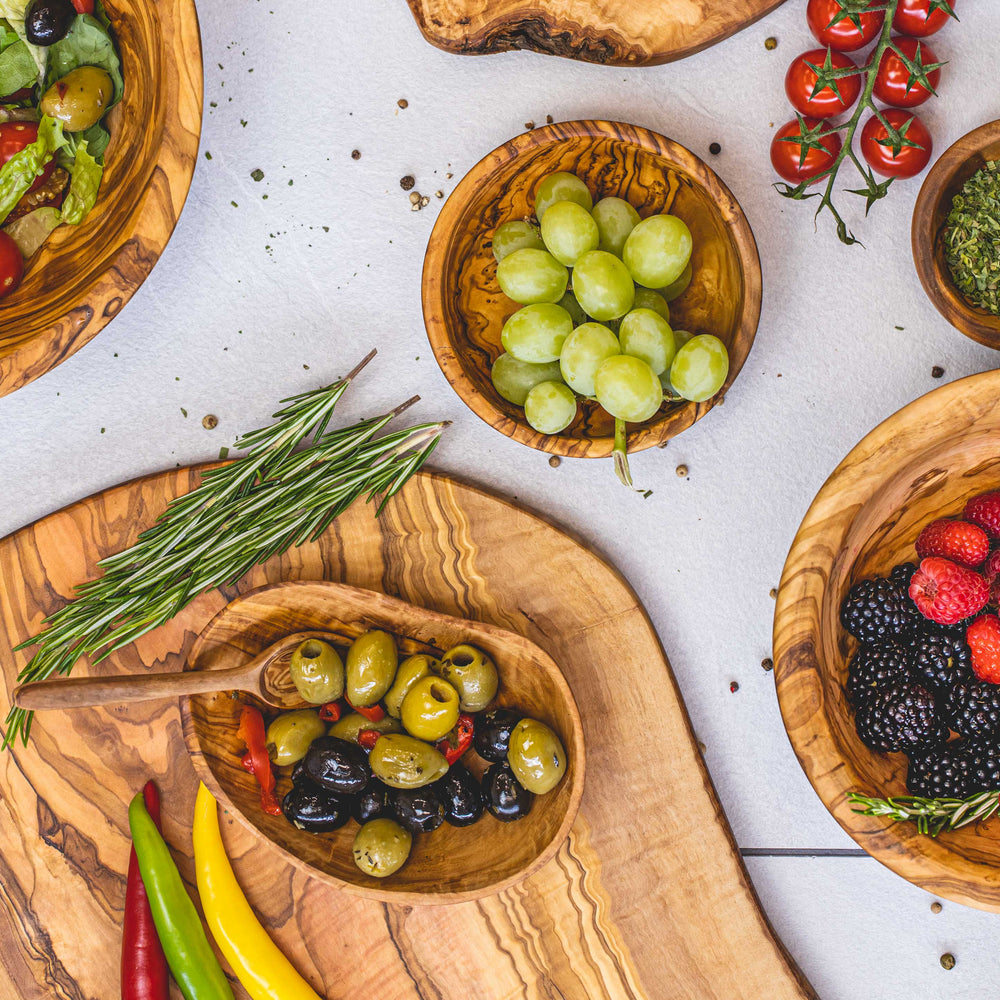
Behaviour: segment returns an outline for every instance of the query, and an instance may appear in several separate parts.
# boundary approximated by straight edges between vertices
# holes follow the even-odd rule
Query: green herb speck
[[[206,160],[212,160],[212,156],[211,152],[206,150],[205,152],[205,156]]]
[[[259,182],[263,180],[264,176],[263,170],[259,168],[255,168],[250,175],[255,182]]]
[[[1000,161],[993,160],[973,174],[953,198],[943,235],[945,258],[956,287],[972,305],[993,315],[1000,315]]]
[[[219,460],[223,460],[227,458],[229,454],[229,448],[224,446],[220,448],[219,456]]]
[[[188,413],[186,409],[182,407],[180,407],[180,411],[185,418],[189,417],[188,416]]]

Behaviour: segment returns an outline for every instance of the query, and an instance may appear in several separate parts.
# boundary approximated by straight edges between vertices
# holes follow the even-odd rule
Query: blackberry
[[[887,578],[862,579],[851,588],[841,607],[840,618],[845,629],[860,640],[875,643],[886,643],[905,636],[916,630],[920,616],[914,604],[900,586]]]
[[[970,793],[969,759],[965,752],[965,740],[946,743],[943,747],[925,753],[913,754],[910,758],[907,772],[906,787],[911,795],[933,798],[966,798]]]
[[[952,625],[944,624],[919,616],[920,630],[926,635],[947,635],[965,640],[967,628],[980,616],[977,614]]]
[[[912,577],[918,568],[917,564],[910,562],[907,562],[896,565],[890,572],[889,579],[900,588],[903,593],[907,594]]]
[[[849,663],[846,689],[853,705],[859,706],[875,693],[875,689],[891,681],[906,679],[910,673],[910,654],[900,643],[890,643],[883,645],[861,643]]]
[[[979,792],[1000,789],[1000,747],[994,739],[966,741],[965,754],[968,764],[968,782],[966,795],[971,795]]]
[[[872,749],[882,751],[897,751],[928,750],[945,742],[949,735],[932,693],[928,688],[912,679],[889,681],[878,689],[856,710],[855,723],[859,737]]]
[[[961,735],[972,738],[994,738],[1000,735],[1000,685],[979,680],[973,676],[970,680],[960,681],[949,692],[943,707],[945,717],[950,727]]]
[[[942,632],[916,636],[909,643],[912,670],[918,676],[939,691],[946,692],[960,682],[974,679],[971,667],[971,651],[963,638]]]

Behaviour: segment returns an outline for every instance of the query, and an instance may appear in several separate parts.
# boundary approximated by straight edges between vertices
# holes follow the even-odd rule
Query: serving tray
[[[800,1000],[816,996],[773,934],[761,911],[701,758],[677,687],[655,632],[627,582],[596,554],[543,519],[495,496],[433,472],[416,475],[376,520],[372,506],[354,505],[318,540],[268,562],[235,585],[200,597],[175,619],[92,670],[95,674],[180,669],[198,634],[215,614],[240,593],[281,580],[340,580],[455,615],[494,623],[528,637],[560,662],[581,710],[588,754],[587,782],[577,821],[555,858],[521,884],[480,901],[414,908],[357,898],[305,875],[230,816],[223,821],[223,836],[241,885],[280,946],[323,995],[340,1000],[378,995],[391,1000],[545,998],[605,1000]],[[161,784],[165,835],[191,887],[191,820],[197,781],[182,735],[179,703],[162,702],[38,715],[30,743],[0,757],[0,996],[32,1000],[56,996],[81,1000],[117,997],[122,911],[128,855],[127,802],[149,776]],[[97,560],[131,543],[173,497],[196,486],[201,472],[193,467],[147,477],[84,500],[0,540],[0,656],[6,712],[16,672],[29,656],[11,649],[94,572]]]

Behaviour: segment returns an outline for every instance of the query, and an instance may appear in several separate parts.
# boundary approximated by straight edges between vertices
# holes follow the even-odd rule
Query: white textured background
[[[867,221],[852,218],[867,249],[840,246],[826,217],[815,232],[808,205],[785,202],[772,191],[767,151],[773,128],[791,117],[781,86],[787,62],[813,44],[805,24],[805,0],[791,0],[765,20],[714,48],[672,66],[627,70],[590,66],[523,52],[474,59],[447,55],[424,43],[403,1],[243,0],[200,6],[206,81],[202,149],[187,206],[166,252],[143,288],[100,336],[57,369],[0,402],[0,536],[91,492],[147,472],[212,458],[239,433],[265,422],[279,398],[333,379],[376,345],[380,356],[342,405],[343,419],[391,406],[415,391],[423,397],[412,417],[453,419],[435,464],[522,500],[573,529],[618,566],[638,591],[663,638],[738,843],[756,853],[747,863],[770,920],[824,1000],[971,997],[1000,987],[995,917],[945,902],[942,914],[930,913],[931,898],[863,856],[787,856],[853,849],[808,785],[787,744],[770,675],[759,664],[769,653],[774,587],[799,520],[835,463],[875,424],[935,385],[930,368],[941,365],[945,381],[994,367],[999,357],[952,330],[925,299],[914,272],[909,246],[910,215],[920,182],[899,183]],[[609,462],[565,461],[559,466],[496,433],[464,407],[440,374],[423,333],[419,278],[424,248],[444,194],[483,154],[548,113],[558,120],[599,116],[649,126],[708,159],[741,202],[757,237],[763,263],[764,305],[756,345],[725,404],[668,446],[633,457],[633,477],[654,493],[646,500],[617,485]],[[949,25],[931,44],[947,60],[939,98],[922,111],[940,152],[966,131],[1000,115],[1000,95],[995,86],[1000,3],[959,4],[960,25]],[[415,213],[397,181],[411,172],[432,204]],[[938,965],[945,950],[958,958],[950,973]],[[213,432],[200,425],[208,412],[220,417]]]

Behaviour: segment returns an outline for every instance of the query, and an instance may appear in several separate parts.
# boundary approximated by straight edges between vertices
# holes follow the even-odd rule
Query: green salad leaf
[[[3,222],[55,154],[66,142],[61,123],[44,114],[39,124],[37,140],[13,155],[0,170],[0,223]]]
[[[62,221],[75,225],[81,223],[95,203],[104,168],[89,153],[87,140],[79,142],[71,172],[70,186],[62,206]]]
[[[31,87],[38,81],[38,68],[29,47],[5,21],[0,21],[0,95],[9,95],[25,87]]]
[[[109,108],[121,99],[124,88],[120,62],[115,46],[106,28],[92,15],[77,15],[68,33],[61,39],[48,47],[48,63],[45,81],[45,88],[77,67],[86,65],[95,66],[108,71],[114,86],[114,95]]]
[[[3,230],[14,240],[26,260],[32,257],[49,235],[61,222],[59,210],[53,206],[45,206],[32,211],[5,226]]]
[[[7,25],[18,37],[36,65],[36,69],[31,84],[37,82],[45,72],[46,62],[45,48],[29,44],[26,39],[24,20],[26,4],[25,0],[0,0],[0,18],[6,19]]]

